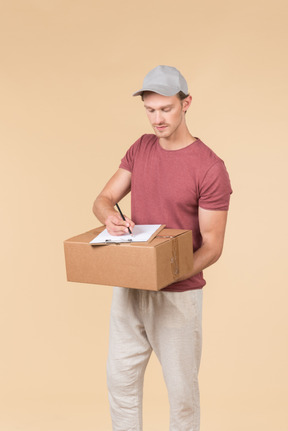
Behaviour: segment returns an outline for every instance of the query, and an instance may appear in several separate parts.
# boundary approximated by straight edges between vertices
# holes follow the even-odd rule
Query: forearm
[[[187,278],[188,278],[197,274],[217,261],[221,255],[223,247],[225,230],[227,215],[227,211],[211,211],[199,208],[199,222],[202,239],[202,246],[194,253],[193,268]]]
[[[134,224],[129,218],[125,216],[125,222],[122,218],[118,211],[113,206],[129,193],[131,184],[131,173],[123,169],[119,169],[108,182],[93,204],[93,211],[98,220],[105,225],[109,233],[115,235],[123,235],[130,231],[127,229],[133,230]]]
[[[209,244],[204,244],[194,253],[193,258],[193,268],[191,273],[189,277],[191,277],[199,273],[216,262],[219,259],[220,255],[221,257],[222,247],[214,247]]]
[[[115,204],[113,200],[107,196],[100,194],[96,199],[93,206],[93,211],[98,220],[105,225],[108,231],[112,235],[121,235],[129,233],[133,229],[135,224],[126,216],[124,221],[118,211],[114,208],[114,204]]]
[[[100,222],[105,225],[109,216],[111,216],[117,214],[117,212],[115,208],[114,207],[114,202],[112,202],[112,200],[105,196],[99,195],[96,199],[93,205],[93,212]]]

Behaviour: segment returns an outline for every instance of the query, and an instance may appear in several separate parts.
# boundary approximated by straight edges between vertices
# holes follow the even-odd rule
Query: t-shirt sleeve
[[[133,171],[135,156],[141,142],[141,138],[135,142],[127,151],[125,155],[121,160],[119,167],[120,168],[127,170],[132,173]]]
[[[229,176],[224,163],[222,160],[220,160],[212,165],[208,170],[205,175],[200,186],[199,202],[199,206],[204,209],[213,210],[228,210],[229,208],[230,196],[232,192]]]

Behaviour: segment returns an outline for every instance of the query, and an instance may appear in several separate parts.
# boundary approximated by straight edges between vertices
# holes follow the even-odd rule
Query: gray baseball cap
[[[182,91],[186,95],[188,95],[188,88],[187,83],[185,79],[179,71],[174,67],[159,65],[153,69],[145,76],[142,89],[134,93],[133,96],[141,95],[145,91],[149,91],[157,93],[161,95],[168,96],[172,96]]]

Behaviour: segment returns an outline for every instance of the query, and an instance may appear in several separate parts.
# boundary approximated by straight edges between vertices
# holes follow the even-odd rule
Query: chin
[[[156,136],[160,138],[166,138],[170,136],[172,134],[167,130],[162,131],[162,132],[156,129],[154,129]]]

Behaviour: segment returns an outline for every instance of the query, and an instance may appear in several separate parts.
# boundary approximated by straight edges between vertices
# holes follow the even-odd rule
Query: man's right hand
[[[123,235],[129,233],[128,227],[132,231],[135,225],[135,223],[127,217],[125,216],[126,221],[124,221],[120,215],[120,214],[116,212],[110,215],[109,215],[105,221],[106,228],[109,234],[112,235],[116,236]]]
[[[115,204],[130,192],[131,184],[131,173],[124,169],[119,168],[113,176],[108,182],[102,191],[97,197],[93,206],[93,212],[101,223],[106,225],[107,230],[109,234],[117,236],[129,233],[128,226],[132,232],[135,225],[135,223],[125,216],[125,222],[122,218],[119,212],[114,208]]]

